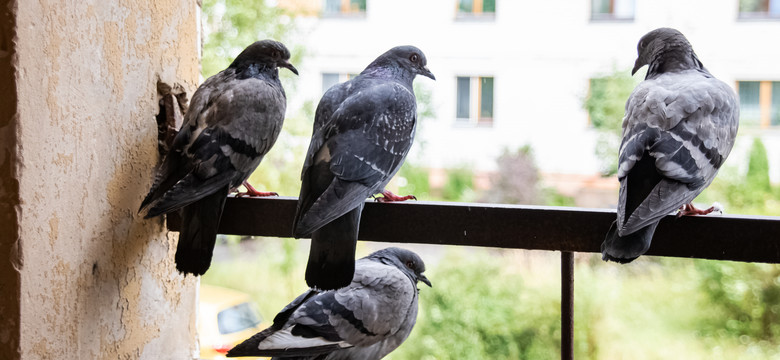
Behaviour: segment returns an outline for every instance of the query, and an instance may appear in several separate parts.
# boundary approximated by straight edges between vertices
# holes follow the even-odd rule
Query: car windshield
[[[218,326],[220,334],[227,334],[237,332],[245,329],[254,327],[261,322],[261,318],[256,310],[250,303],[246,302],[224,310],[218,313]]]

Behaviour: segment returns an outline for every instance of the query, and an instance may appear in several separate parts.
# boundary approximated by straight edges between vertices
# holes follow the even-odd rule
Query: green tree
[[[760,138],[756,137],[753,142],[750,152],[747,175],[747,181],[756,192],[762,195],[771,192],[771,189],[769,173],[769,166],[766,148]]]
[[[204,38],[201,66],[201,72],[204,78],[211,76],[227,67],[238,54],[247,46],[256,41],[264,39],[272,39],[283,42],[292,52],[292,64],[298,64],[303,55],[302,46],[291,46],[294,42],[286,41],[294,38],[297,32],[293,16],[282,9],[274,6],[269,6],[264,0],[204,0],[202,5]],[[293,76],[284,72],[280,72],[283,79]]]
[[[253,42],[264,39],[274,39],[285,44],[291,52],[291,61],[296,67],[300,67],[305,54],[301,46],[295,45],[296,41],[287,41],[299,35],[294,16],[277,7],[268,5],[264,0],[204,0],[202,5],[203,13],[204,40],[201,71],[204,78],[211,76],[227,67],[244,48]],[[314,114],[314,101],[305,101],[301,107],[292,110],[289,106],[291,96],[295,91],[297,77],[289,71],[281,70],[280,77],[288,97],[288,107],[285,122],[277,142],[248,180],[260,190],[274,191],[287,196],[297,196],[300,186],[300,171],[307,146]]]
[[[601,163],[602,171],[605,175],[611,175],[617,173],[617,160],[622,128],[622,120],[624,115],[625,103],[636,84],[636,80],[630,76],[628,71],[614,71],[609,74],[591,79],[589,92],[583,104],[589,115],[591,124],[598,132],[597,142],[595,152]]]
[[[732,156],[727,162],[709,188],[705,190],[698,200],[704,202],[715,201],[722,202],[728,212],[733,213],[763,215],[780,215],[780,189],[773,188],[769,179],[769,169],[766,149],[760,139],[755,138],[747,158],[748,166],[747,173],[740,173],[738,165],[740,159],[736,159]]]

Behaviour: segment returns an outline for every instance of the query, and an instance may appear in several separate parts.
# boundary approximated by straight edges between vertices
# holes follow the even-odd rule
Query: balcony
[[[394,243],[413,243],[557,251],[561,252],[562,298],[561,320],[562,326],[561,359],[573,359],[573,313],[574,299],[573,252],[600,252],[600,244],[616,214],[612,210],[491,204],[435,202],[410,202],[385,204],[368,202],[364,209],[359,236],[361,240]],[[780,263],[780,242],[776,239],[780,231],[780,218],[732,215],[677,218],[671,214],[662,220],[647,255],[753,262]],[[297,199],[290,197],[268,198],[231,198],[226,203],[219,232],[225,234],[276,237],[291,237],[293,220]],[[180,220],[176,214],[168,216],[168,229],[174,231],[180,230]]]

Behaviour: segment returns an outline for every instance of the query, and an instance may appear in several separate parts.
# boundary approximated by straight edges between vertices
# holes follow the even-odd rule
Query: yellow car
[[[234,290],[210,285],[200,284],[198,323],[198,330],[200,346],[200,358],[205,359],[223,359],[229,349],[272,324],[265,322],[259,314],[256,306],[248,294]]]

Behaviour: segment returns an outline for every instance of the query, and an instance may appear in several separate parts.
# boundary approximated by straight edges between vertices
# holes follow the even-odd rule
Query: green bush
[[[708,298],[712,306],[701,322],[701,333],[711,336],[736,338],[745,343],[754,343],[762,340],[777,344],[780,337],[780,266],[771,264],[763,264],[697,260],[695,264],[701,278],[700,289]]]
[[[408,194],[414,194],[419,200],[428,199],[431,197],[428,170],[422,167],[416,166],[407,161],[402,166],[397,175],[405,179],[405,183],[403,186],[399,186],[399,194],[403,195]]]
[[[473,181],[474,173],[470,168],[466,167],[450,169],[447,172],[447,180],[441,191],[442,199],[448,201],[470,201],[474,200],[474,188]]]
[[[740,174],[738,166],[741,159],[730,157],[709,188],[704,191],[696,200],[700,202],[708,202],[717,201],[723,203],[727,213],[780,216],[780,187],[772,187],[769,181],[769,170],[766,150],[760,139],[756,138],[753,142],[748,158],[748,170],[746,174]],[[739,141],[744,138],[738,138]]]
[[[559,311],[560,304],[555,293],[525,286],[523,276],[518,272],[509,270],[504,263],[481,251],[451,251],[427,274],[433,283],[433,289],[422,285],[420,293],[420,311],[417,324],[409,340],[388,358],[395,359],[552,359],[559,357],[560,330]]]

